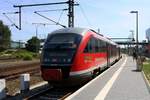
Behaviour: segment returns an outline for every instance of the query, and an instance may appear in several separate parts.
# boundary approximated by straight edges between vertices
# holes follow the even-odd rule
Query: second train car
[[[63,84],[68,85],[74,85],[79,84],[93,77],[103,69],[118,60],[120,56],[120,53],[119,46],[115,43],[109,39],[101,35],[90,29],[80,28],[63,28],[65,29],[61,29],[54,31],[48,35],[43,47],[41,61],[41,71],[43,79],[49,82],[50,84],[55,85],[59,85]]]

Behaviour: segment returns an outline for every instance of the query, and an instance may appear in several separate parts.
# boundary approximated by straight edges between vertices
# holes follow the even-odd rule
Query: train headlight
[[[71,59],[70,58],[68,59],[65,58],[61,61],[65,62],[69,62],[67,63],[71,62]]]
[[[71,61],[70,57],[68,60],[67,58],[67,62],[71,62]]]
[[[45,57],[44,62],[50,62],[50,59],[46,58]]]
[[[72,48],[76,48],[77,46],[78,45],[74,44],[73,43]]]
[[[66,59],[63,59],[63,62],[66,62]]]
[[[44,62],[47,62],[47,58],[46,59],[45,57]]]
[[[52,62],[57,62],[58,61],[55,57],[54,59],[53,57]]]

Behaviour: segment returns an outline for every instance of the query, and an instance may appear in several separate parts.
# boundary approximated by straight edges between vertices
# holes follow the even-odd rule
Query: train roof
[[[64,29],[59,29],[52,32],[51,34],[62,33],[74,33],[78,34],[83,35],[88,31],[89,31],[89,29],[83,28],[62,28]]]
[[[50,33],[51,34],[55,34],[60,33],[58,34],[63,33],[74,33],[79,34],[83,36],[84,36],[87,31],[91,31],[95,33],[100,36],[101,39],[105,41],[114,45],[119,45],[117,44],[110,39],[106,37],[102,36],[104,35],[99,34],[93,30],[86,28],[81,28],[75,27],[77,28],[65,28],[56,30]]]

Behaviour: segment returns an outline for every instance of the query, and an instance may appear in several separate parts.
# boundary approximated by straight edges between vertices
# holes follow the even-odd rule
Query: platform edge
[[[146,77],[144,72],[142,71],[141,73],[145,82],[146,85],[149,92],[150,94],[150,84],[147,78]]]

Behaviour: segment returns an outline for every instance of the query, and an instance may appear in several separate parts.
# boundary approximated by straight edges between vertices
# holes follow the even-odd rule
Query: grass
[[[148,79],[148,80],[150,84],[150,60],[148,60],[144,62],[143,65],[143,70],[145,74],[147,79]]]
[[[27,51],[28,50],[6,50],[2,52],[0,52],[0,57],[3,58],[15,58],[23,60],[27,60],[38,59],[39,58],[39,54]]]

